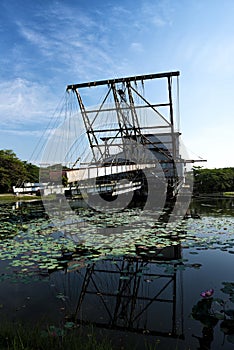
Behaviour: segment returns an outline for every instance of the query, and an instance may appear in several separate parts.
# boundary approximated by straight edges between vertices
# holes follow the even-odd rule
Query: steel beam
[[[175,71],[173,72],[160,73],[137,76],[133,76],[129,77],[112,79],[106,80],[96,81],[83,83],[68,85],[67,87],[67,91],[70,90],[75,90],[79,88],[91,87],[103,85],[108,85],[117,83],[121,83],[133,81],[141,81],[153,79],[158,78],[162,78],[166,77],[166,78],[180,75],[180,71]]]

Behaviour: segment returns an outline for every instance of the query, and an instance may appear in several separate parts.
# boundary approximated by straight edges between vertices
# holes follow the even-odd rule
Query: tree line
[[[232,167],[221,168],[213,169],[207,169],[200,167],[193,167],[194,183],[194,193],[213,193],[234,192],[234,168]]]
[[[33,164],[29,163],[25,161],[21,161],[12,150],[0,150],[0,193],[5,193],[12,192],[13,186],[20,185],[24,182],[39,182],[39,167]]]

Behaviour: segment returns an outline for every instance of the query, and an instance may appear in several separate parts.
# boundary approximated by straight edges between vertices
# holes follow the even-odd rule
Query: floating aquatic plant
[[[66,224],[62,232],[45,216],[40,207],[30,213],[30,209],[26,207],[18,211],[0,206],[1,217],[0,222],[0,230],[4,227],[2,238],[0,242],[0,260],[6,260],[13,271],[22,271],[26,274],[51,272],[66,267],[69,273],[81,268],[86,264],[110,257],[131,256],[137,256],[143,258],[160,258],[160,249],[175,245],[180,245],[185,249],[189,249],[189,253],[198,255],[199,250],[218,249],[233,254],[234,239],[232,234],[234,233],[234,217],[206,217],[199,220],[190,219],[179,222],[166,224],[153,221],[149,211],[141,212],[138,208],[115,213],[97,213],[89,209],[79,210],[78,219],[74,223],[62,212]],[[195,263],[190,265],[179,261],[176,268],[182,270],[188,267],[200,268],[201,264]],[[68,261],[74,260],[72,264]],[[81,261],[85,255],[85,260]]]

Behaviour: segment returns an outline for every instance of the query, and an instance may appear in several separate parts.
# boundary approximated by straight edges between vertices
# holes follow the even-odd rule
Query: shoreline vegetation
[[[75,323],[67,322],[64,326],[59,327],[53,325],[44,327],[38,324],[33,326],[26,325],[21,322],[14,322],[7,321],[1,322],[0,331],[0,346],[1,350],[22,350],[20,349],[31,350],[75,350],[113,350],[114,348],[111,341],[106,337],[100,337],[97,331],[90,327],[85,328],[77,325]]]
[[[4,194],[0,194],[0,202],[9,202],[28,201],[37,201],[42,200],[42,197],[41,196],[31,195],[19,195],[17,196],[13,194],[6,193]],[[198,194],[198,193],[192,196],[194,197],[199,198],[219,198],[224,199],[233,198],[234,200],[234,192],[224,192],[222,193],[204,193]],[[56,198],[56,195],[50,195],[46,197],[43,197],[43,200],[52,200]]]
[[[3,201],[11,202],[26,201],[35,201],[42,200],[42,198],[39,194],[39,196],[35,195],[18,195],[18,196],[14,194],[10,193],[3,193],[5,194],[0,194],[0,202]],[[54,195],[50,195],[46,197],[49,200],[55,199],[57,197]],[[44,197],[43,200],[45,199]]]

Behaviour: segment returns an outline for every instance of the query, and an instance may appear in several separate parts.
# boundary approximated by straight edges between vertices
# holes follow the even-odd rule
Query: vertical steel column
[[[125,136],[129,136],[128,133],[123,116],[121,112],[121,106],[118,97],[115,85],[114,83],[111,83],[111,86],[115,103],[117,116],[119,128],[119,130],[121,137],[123,148],[123,150],[126,158],[126,141]]]
[[[174,162],[175,162],[177,157],[176,150],[175,134],[174,129],[174,121],[173,110],[172,93],[171,88],[172,90],[171,82],[172,78],[170,77],[168,77],[168,87],[169,99],[170,117],[171,130],[172,142],[172,153]]]
[[[137,134],[140,135],[140,127],[137,114],[135,108],[134,101],[131,90],[131,85],[129,80],[126,84],[128,92],[130,107],[131,112],[132,116],[132,117],[133,128],[134,132],[136,138]]]

